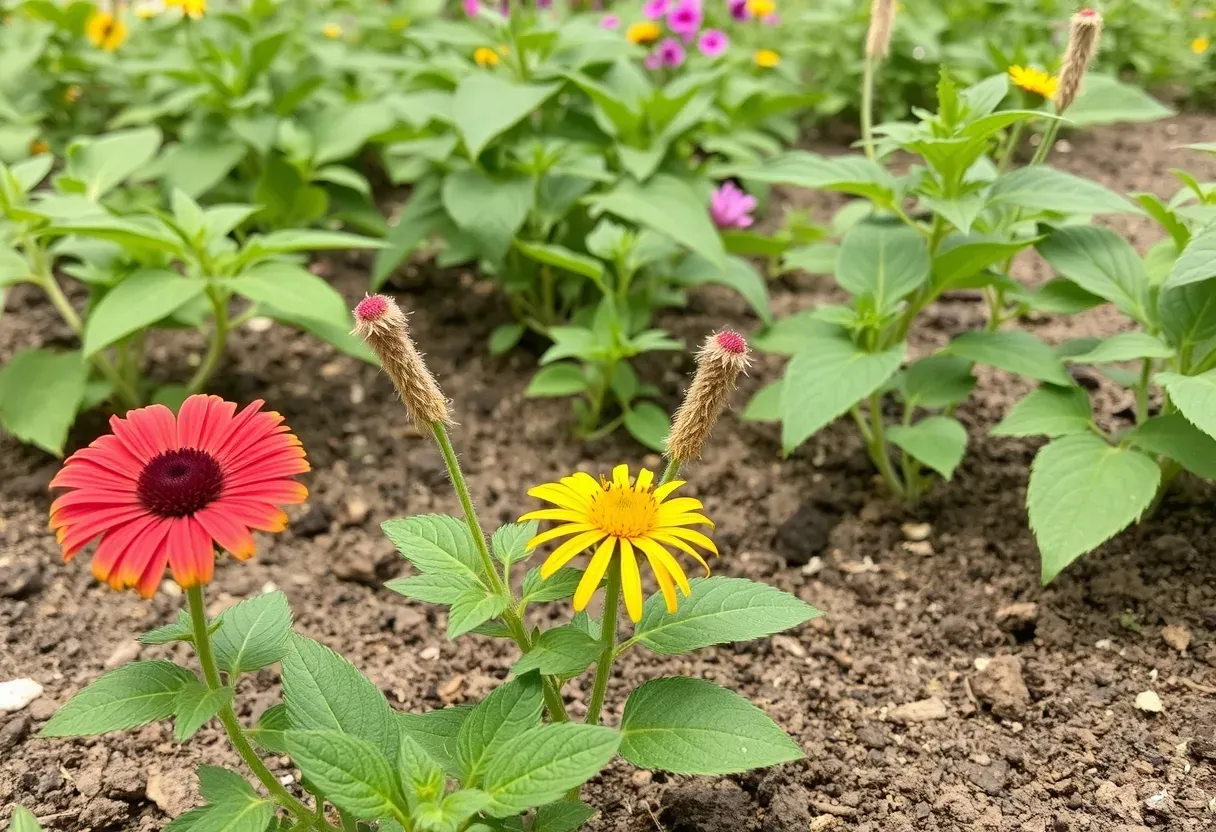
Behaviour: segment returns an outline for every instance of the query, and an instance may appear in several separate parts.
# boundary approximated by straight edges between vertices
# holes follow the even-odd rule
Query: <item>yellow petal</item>
[[[561,483],[565,485],[577,494],[589,501],[597,494],[603,490],[599,482],[585,472],[578,472],[570,476],[562,478]]]
[[[635,490],[639,492],[645,491],[652,485],[654,478],[654,474],[649,469],[641,468],[635,483]]]
[[[573,523],[585,523],[588,519],[586,514],[582,512],[565,509],[545,509],[526,513],[519,518],[520,521],[539,520],[544,520],[565,521]]]
[[[673,536],[662,533],[653,533],[650,538],[660,543],[674,546],[695,559],[703,568],[707,578],[711,573],[710,568],[702,556],[686,542]]]
[[[656,488],[654,492],[654,496],[657,501],[661,502],[667,498],[673,492],[686,483],[686,481],[677,480],[673,480]]]
[[[692,511],[699,511],[705,509],[700,500],[684,497],[686,498],[677,498],[660,504],[658,510],[658,515],[660,519],[666,516],[679,514]]]
[[[627,539],[621,538],[621,568],[622,588],[626,609],[632,621],[636,623],[641,619],[643,608],[643,596],[639,570],[633,548]]]
[[[530,496],[550,502],[562,508],[574,510],[587,510],[590,506],[588,501],[568,488],[557,483],[549,483],[534,487],[527,492]]]
[[[662,567],[664,572],[677,583],[685,597],[690,596],[691,588],[687,578],[680,565],[665,548],[655,541],[647,539],[640,539],[635,542],[647,555],[653,566],[656,562]]]
[[[605,532],[595,529],[583,533],[562,544],[546,559],[541,568],[541,579],[548,579],[573,558],[605,537]]]
[[[670,535],[687,541],[703,548],[711,552],[715,555],[719,554],[716,546],[713,541],[701,533],[691,529],[676,527],[669,527],[661,530],[665,534]]]
[[[686,513],[668,517],[664,517],[658,518],[658,528],[668,528],[693,525],[705,525],[713,529],[715,524],[702,514],[692,513]]]
[[[555,539],[579,532],[584,532],[597,528],[591,524],[580,523],[562,525],[538,534],[529,540],[525,548],[530,551],[545,543]]]
[[[613,472],[613,484],[620,488],[625,488],[629,487],[629,469],[627,464],[622,464],[614,467]]]
[[[609,537],[600,546],[591,560],[576,590],[573,606],[576,613],[584,610],[598,587],[611,560],[617,538]]]
[[[655,575],[664,597],[667,611],[670,615],[678,611],[678,601],[671,576],[661,563],[653,556],[649,550],[643,549],[651,568]]]

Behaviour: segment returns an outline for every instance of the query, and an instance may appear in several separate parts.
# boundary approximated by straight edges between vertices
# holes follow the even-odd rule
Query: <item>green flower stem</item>
[[[1135,416],[1136,424],[1141,424],[1149,418],[1149,390],[1154,363],[1152,359],[1144,359],[1135,390],[1135,399],[1136,403]]]
[[[523,653],[529,653],[533,646],[517,610],[517,604],[510,589],[499,576],[492,560],[486,540],[475,511],[467,484],[446,428],[440,421],[432,422],[432,430],[462,509],[466,523],[474,541],[492,592],[504,599],[505,605],[502,617],[513,639]],[[557,682],[551,677],[544,677],[544,699],[551,719],[556,722],[570,722]]]
[[[1026,120],[1022,120],[1017,122],[1011,131],[1007,141],[1002,151],[998,166],[998,173],[1002,173],[1006,171],[1012,161],[1017,149],[1020,145],[1026,124]]]
[[[670,482],[675,479],[678,475],[680,467],[680,462],[670,459],[657,485],[661,486]]]
[[[1060,127],[1060,120],[1053,120],[1044,132],[1042,136],[1041,141],[1032,158],[1030,165],[1035,165],[1045,162],[1048,154],[1057,137]]]
[[[876,62],[874,58],[868,56],[864,59],[863,68],[862,97],[860,109],[862,140],[865,153],[870,160],[875,160],[876,156],[873,140],[873,111],[874,81]]]
[[[609,569],[601,627],[601,640],[603,649],[597,663],[596,672],[586,718],[586,724],[595,725],[599,723],[611,669],[616,653],[617,618],[621,592],[621,570],[619,560],[614,559]]]
[[[306,806],[291,795],[278,781],[257,755],[237,719],[230,702],[220,709],[218,716],[235,750],[276,802],[296,817],[304,827],[325,830],[334,830],[332,826],[317,816]],[[202,586],[193,586],[186,591],[193,630],[193,641],[203,672],[206,685],[211,690],[217,690],[222,686],[213,654],[203,595]]]
[[[202,362],[188,384],[188,390],[191,394],[201,392],[217,369],[225,351],[230,327],[227,298],[218,290],[208,287],[207,293],[212,305],[214,320],[214,328],[210,344]]]
[[[881,400],[881,393],[876,391],[869,397],[870,423],[870,437],[868,449],[873,462],[878,469],[884,480],[894,495],[902,499],[906,496],[904,485],[900,480],[893,467],[886,447],[885,430],[882,417]]]

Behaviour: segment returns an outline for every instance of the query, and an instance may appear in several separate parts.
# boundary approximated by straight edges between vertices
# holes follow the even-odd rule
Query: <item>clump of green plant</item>
[[[0,370],[0,426],[22,440],[59,455],[78,412],[108,403],[119,412],[152,401],[177,406],[186,396],[204,390],[223,358],[230,331],[253,316],[265,316],[306,330],[356,356],[374,360],[350,334],[351,319],[340,295],[298,261],[298,252],[375,247],[378,241],[340,232],[293,229],[236,237],[232,234],[259,209],[253,204],[220,204],[202,207],[182,191],[172,191],[167,206],[129,207],[147,201],[134,189],[124,188],[156,154],[162,138],[155,128],[140,128],[72,142],[48,188],[39,188],[57,161],[49,153],[0,168],[0,302],[9,286],[29,283],[41,290],[79,341],[78,349],[31,348],[16,352]],[[158,329],[195,329],[205,334],[207,349],[189,378],[163,385],[145,376],[145,350],[150,333]],[[88,296],[81,308],[64,291],[68,280]]]

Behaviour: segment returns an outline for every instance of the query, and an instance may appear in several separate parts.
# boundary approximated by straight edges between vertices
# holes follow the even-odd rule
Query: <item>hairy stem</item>
[[[1054,119],[1048,126],[1042,135],[1040,143],[1035,152],[1031,160],[1030,165],[1036,165],[1044,162],[1059,132],[1060,126],[1060,121]]]
[[[882,419],[881,400],[881,394],[878,390],[869,397],[870,415],[870,440],[869,444],[870,456],[892,493],[901,499],[905,497],[905,489],[893,467],[886,447],[885,430]]]
[[[669,460],[668,463],[657,484],[660,486],[668,483],[675,479],[678,475],[680,467],[680,463],[675,460]]]
[[[876,64],[876,60],[867,55],[863,64],[863,78],[861,94],[862,98],[860,109],[861,127],[863,147],[866,155],[870,160],[874,160],[876,156],[873,140],[873,112],[874,80]]]
[[[1149,389],[1154,362],[1146,357],[1143,361],[1141,370],[1135,390],[1135,416],[1136,424],[1141,424],[1149,418]]]
[[[621,591],[621,571],[619,561],[614,559],[610,567],[606,589],[603,615],[601,625],[601,640],[603,648],[597,664],[591,697],[586,718],[586,724],[595,725],[599,723],[616,648],[617,617]]]

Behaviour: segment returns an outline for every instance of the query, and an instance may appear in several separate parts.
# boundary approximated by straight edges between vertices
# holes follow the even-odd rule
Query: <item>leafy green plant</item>
[[[188,395],[203,390],[222,361],[229,333],[243,322],[259,314],[306,330],[351,354],[374,360],[350,334],[351,319],[340,294],[298,262],[300,252],[376,247],[376,240],[339,232],[283,229],[266,234],[231,236],[259,209],[253,204],[220,204],[202,207],[182,191],[172,191],[168,208],[121,210],[135,193],[122,185],[137,176],[158,150],[161,135],[154,128],[140,128],[72,142],[49,188],[38,189],[56,162],[49,154],[0,168],[0,298],[7,287],[28,282],[42,291],[80,343],[76,350],[35,348],[18,351],[0,371],[0,425],[20,439],[59,455],[77,413],[107,402],[120,411],[155,400],[175,407]],[[190,377],[164,385],[144,376],[145,352],[149,334],[157,329],[195,329],[204,334],[208,348]],[[81,310],[64,290],[66,280],[88,296]],[[243,309],[233,311],[233,301],[244,301]]]

